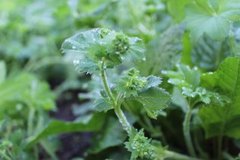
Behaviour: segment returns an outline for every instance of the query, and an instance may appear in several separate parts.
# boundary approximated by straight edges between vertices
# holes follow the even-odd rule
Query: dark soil
[[[60,145],[59,148],[56,153],[59,159],[60,160],[69,160],[75,157],[82,157],[87,149],[89,148],[91,139],[92,139],[92,134],[90,133],[66,133],[68,134],[63,134],[58,136]],[[74,105],[83,103],[84,102],[80,102],[78,98],[78,94],[83,91],[77,90],[70,90],[60,95],[56,102],[57,106],[58,107],[56,112],[51,112],[50,115],[53,118],[66,121],[72,121],[76,118],[73,113],[72,110],[72,106]]]

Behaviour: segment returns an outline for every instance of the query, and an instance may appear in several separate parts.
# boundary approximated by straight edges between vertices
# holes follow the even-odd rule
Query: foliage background
[[[171,95],[172,99],[167,109],[161,111],[156,120],[150,119],[135,102],[131,102],[125,110],[130,121],[136,128],[143,128],[147,136],[162,142],[162,145],[171,150],[184,154],[188,154],[187,148],[183,139],[182,124],[186,110],[187,101],[195,96],[202,98],[194,109],[191,125],[196,148],[199,157],[203,159],[218,159],[216,146],[219,136],[223,138],[222,151],[222,157],[226,159],[234,159],[238,154],[240,149],[239,104],[238,100],[239,94],[239,71],[240,37],[239,18],[240,12],[239,0],[198,0],[194,1],[186,0],[120,0],[44,0],[0,0],[0,119],[0,158],[5,159],[60,159],[64,160],[75,159],[129,159],[130,153],[125,149],[123,143],[128,138],[112,111],[105,113],[97,112],[93,104],[93,98],[99,95],[101,85],[97,76],[92,76],[81,73],[74,66],[75,56],[68,54],[62,55],[61,47],[64,40],[77,32],[95,28],[107,28],[125,33],[130,36],[135,36],[143,39],[145,47],[145,61],[135,62],[126,59],[120,69],[114,70],[109,78],[111,80],[118,78],[122,70],[133,67],[137,68],[142,76],[154,75],[162,77],[162,85]],[[221,108],[213,103],[203,104],[206,100],[206,95],[201,92],[183,94],[182,88],[196,80],[197,76],[199,81],[194,89],[202,86],[208,90],[231,98],[230,103]],[[197,71],[189,68],[185,70],[175,64],[187,65],[192,68],[197,67]],[[174,83],[179,80],[184,80],[186,84]],[[163,70],[175,72],[163,75]],[[173,83],[168,83],[171,78]],[[224,102],[229,100],[223,98]]]

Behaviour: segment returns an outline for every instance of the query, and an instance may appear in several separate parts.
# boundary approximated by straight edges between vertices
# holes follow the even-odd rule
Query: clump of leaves
[[[48,84],[44,82],[39,80],[32,74],[22,73],[17,76],[9,77],[4,74],[1,75],[0,90],[1,99],[0,100],[0,137],[0,158],[7,159],[22,159],[22,157],[38,159],[36,155],[32,154],[33,148],[27,149],[26,150],[25,145],[26,137],[29,137],[42,128],[44,123],[48,121],[47,111],[55,109],[55,105],[54,100],[55,96],[50,90]],[[54,152],[55,148],[52,144],[47,144],[50,146],[49,148],[44,145],[49,143],[42,139],[39,143],[46,152],[54,159],[56,157]],[[5,67],[0,67],[1,73],[7,72]],[[36,151],[39,149],[35,147]]]
[[[196,67],[192,69],[188,66],[179,64],[178,66],[177,64],[177,71],[163,71],[162,73],[169,77],[168,82],[172,84],[178,89],[180,90],[182,96],[184,97],[183,100],[184,101],[186,106],[182,106],[184,107],[185,115],[183,125],[183,132],[185,140],[186,145],[189,153],[193,156],[196,156],[196,153],[194,149],[192,140],[191,135],[191,130],[190,126],[191,122],[193,109],[197,106],[202,103],[205,104],[216,104],[222,106],[229,102],[228,98],[216,92],[214,92],[210,91],[205,88],[200,86],[201,78],[201,72]]]
[[[74,58],[73,64],[74,64],[78,71],[83,72],[93,73],[95,71],[99,71],[99,66],[102,60],[104,60],[104,67],[108,68],[112,68],[117,65],[121,64],[124,58],[128,55],[131,57],[143,57],[143,47],[142,49],[143,44],[139,38],[128,37],[122,33],[120,33],[106,29],[96,28],[98,29],[93,29],[88,31],[82,32],[68,39],[66,39],[62,46],[64,52],[69,54],[73,54]]]
[[[142,59],[144,54],[143,55],[144,49],[139,38],[129,37],[125,34],[105,29],[98,28],[76,34],[75,36],[69,38],[63,43],[62,48],[65,54],[74,54],[76,58],[73,62],[78,61],[75,64],[79,71],[91,73],[97,75],[99,75],[103,85],[103,90],[102,97],[95,97],[99,99],[96,107],[101,107],[100,111],[104,111],[113,109],[117,117],[123,128],[127,133],[129,137],[129,142],[126,143],[127,148],[132,154],[132,159],[142,158],[155,159],[161,159],[162,156],[158,155],[151,145],[151,140],[144,136],[143,129],[138,133],[126,117],[122,107],[126,99],[133,99],[139,102],[148,115],[153,118],[156,118],[161,111],[166,105],[170,98],[169,94],[165,90],[160,88],[161,79],[154,76],[142,77],[137,69],[133,68],[124,73],[116,83],[112,83],[114,87],[110,88],[107,78],[106,70],[116,67],[123,62],[125,57],[132,57],[134,59],[138,58]]]

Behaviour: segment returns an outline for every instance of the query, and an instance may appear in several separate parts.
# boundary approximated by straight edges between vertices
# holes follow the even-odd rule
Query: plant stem
[[[169,151],[165,150],[167,151],[164,151],[166,158],[169,158],[177,160],[200,160],[196,158],[195,158],[180,154],[175,152]]]
[[[112,93],[108,84],[107,79],[106,73],[105,70],[105,65],[104,60],[103,58],[100,70],[101,74],[101,78],[103,82],[103,85],[108,97],[109,97],[112,103],[115,113],[117,116],[119,120],[122,125],[124,130],[129,134],[130,134],[130,133],[132,129],[132,128],[123,112],[122,113],[121,107],[118,103],[116,99]]]
[[[108,96],[113,104],[114,108],[118,105],[117,104],[116,100],[111,91],[107,81],[107,78],[105,70],[105,65],[104,60],[103,58],[100,70],[101,74],[101,78],[103,82],[104,88]]]
[[[132,128],[128,121],[127,120],[126,116],[124,114],[121,109],[119,105],[117,106],[116,106],[114,110],[116,115],[117,115],[118,118],[123,127],[124,131],[125,129],[127,133],[130,134],[132,129]]]
[[[200,132],[196,131],[194,132],[193,141],[195,145],[196,150],[199,154],[199,156],[203,159],[209,159],[208,154],[201,148],[200,144],[200,140],[198,139],[202,138],[202,136]]]
[[[190,155],[194,157],[196,157],[196,153],[195,153],[191,137],[190,130],[190,123],[191,119],[192,111],[190,107],[188,107],[188,110],[186,114],[185,113],[185,118],[183,124],[183,130],[185,142],[187,146],[187,149]]]
[[[217,156],[218,160],[221,160],[222,158],[222,151],[221,153],[222,147],[222,141],[223,137],[222,134],[220,134],[217,139],[217,154],[218,158]]]

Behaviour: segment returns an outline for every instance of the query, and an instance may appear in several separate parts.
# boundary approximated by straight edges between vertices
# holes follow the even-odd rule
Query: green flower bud
[[[132,152],[132,158],[135,159],[139,158],[144,159],[152,160],[155,159],[156,155],[155,154],[154,147],[151,143],[151,139],[145,137],[143,130],[140,130],[138,133],[135,129],[131,135],[130,134],[129,141],[125,143],[126,146],[129,151]]]
[[[130,47],[129,43],[129,39],[128,38],[125,34],[121,33],[117,33],[115,37],[115,38],[112,43],[113,45],[113,52],[115,52],[115,54],[120,55],[125,54],[129,48]]]

